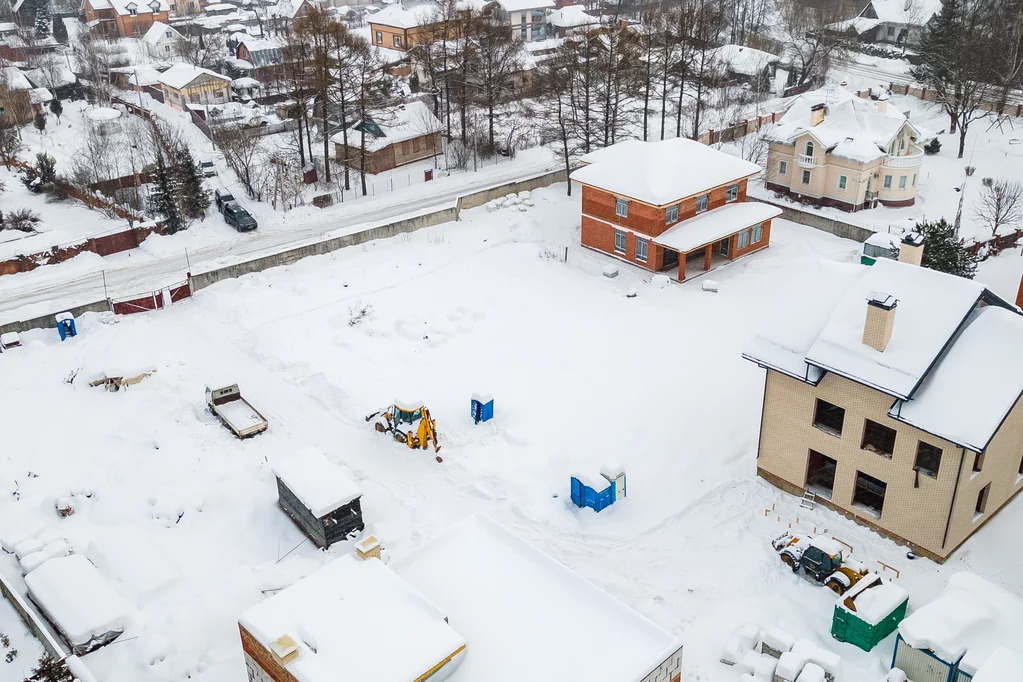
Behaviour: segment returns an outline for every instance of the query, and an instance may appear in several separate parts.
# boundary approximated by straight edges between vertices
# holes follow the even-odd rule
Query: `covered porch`
[[[652,240],[657,245],[664,249],[664,269],[678,267],[677,281],[684,281],[690,277],[708,272],[730,260],[767,246],[767,239],[750,243],[748,234],[745,245],[738,238],[738,234],[757,226],[761,226],[781,214],[781,208],[757,202],[745,202],[725,205],[676,224]]]

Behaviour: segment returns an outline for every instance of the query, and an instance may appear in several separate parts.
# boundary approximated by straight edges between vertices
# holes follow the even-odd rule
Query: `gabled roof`
[[[439,5],[432,2],[425,2],[407,6],[399,3],[388,5],[370,17],[369,23],[405,29],[429,25],[439,10]]]
[[[0,81],[5,81],[7,86],[11,90],[31,90],[33,86],[23,71],[17,67],[10,66],[6,67],[0,67]]]
[[[182,89],[202,75],[206,75],[229,83],[232,80],[226,76],[204,68],[198,67],[188,64],[179,63],[162,73],[159,78],[160,83],[174,89]]]
[[[565,29],[582,26],[588,26],[597,25],[602,23],[602,17],[598,15],[590,14],[583,5],[566,5],[561,8],[553,11],[548,16],[548,23],[554,26]]]
[[[395,143],[420,137],[439,131],[442,125],[427,105],[420,101],[416,101],[386,109],[366,124],[359,122],[348,129],[348,143],[350,147],[361,147],[364,129],[366,138],[365,145],[368,151],[377,151]],[[343,144],[343,135],[339,132],[330,138],[336,144]]]
[[[181,34],[174,28],[162,22],[155,21],[143,37],[142,40],[151,46],[155,46],[166,36],[173,38],[180,38]]]
[[[534,9],[539,10],[553,8],[556,6],[554,0],[494,0],[501,8],[507,12],[530,10]]]
[[[130,9],[134,9],[137,14],[150,14],[155,12],[168,12],[170,8],[167,0],[83,0],[89,3],[94,10],[112,9],[119,15],[130,15]]]
[[[762,169],[757,165],[689,139],[673,138],[654,142],[627,140],[582,156],[581,161],[587,165],[573,172],[570,177],[574,181],[657,206],[668,205],[716,187],[758,174]]]
[[[941,0],[873,0],[861,11],[860,16],[868,16],[871,8],[876,16],[881,22],[919,26],[923,26],[937,13],[941,11]]]
[[[760,75],[772,63],[780,62],[780,57],[770,53],[745,46],[728,44],[710,51],[710,58],[712,62],[734,73],[752,77]]]
[[[924,137],[926,133],[918,128],[892,106],[886,106],[883,113],[873,101],[861,98],[842,89],[830,89],[805,93],[794,100],[778,123],[764,134],[768,140],[790,144],[797,138],[807,133],[835,155],[861,162],[870,162],[885,155],[887,148],[904,126],[908,126],[912,135],[917,138]],[[812,109],[822,104],[826,107],[824,120],[815,126],[810,125]]]

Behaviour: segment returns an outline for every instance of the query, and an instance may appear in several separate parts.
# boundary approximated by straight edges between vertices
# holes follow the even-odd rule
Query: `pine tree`
[[[952,224],[943,219],[937,221],[917,223],[916,230],[924,239],[924,248],[922,262],[924,267],[969,279],[973,278],[976,273],[978,257],[971,248],[967,246],[966,240],[960,237]]]
[[[52,21],[49,4],[49,0],[37,0],[35,7],[35,33],[37,38],[44,38],[50,36],[52,27]]]
[[[56,160],[51,156],[45,153],[38,153],[36,156],[36,170],[39,180],[44,184],[51,184],[56,181],[57,177],[56,170]]]
[[[66,45],[68,42],[68,34],[63,18],[58,16],[54,18],[52,28],[52,34],[54,38],[58,43]]]
[[[46,125],[46,121],[45,114],[41,113],[37,113],[35,117],[33,123],[34,127],[41,133],[45,129]]]
[[[75,678],[63,662],[53,658],[48,654],[43,654],[38,661],[36,667],[32,670],[32,675],[25,679],[24,682],[74,682]]]
[[[176,180],[178,205],[182,214],[190,219],[203,219],[210,204],[209,193],[203,188],[203,176],[190,151],[187,147],[182,147],[175,153],[175,162],[173,172]]]
[[[62,103],[59,99],[55,98],[50,102],[49,109],[56,117],[59,125],[61,115],[63,111]]]
[[[155,183],[156,192],[152,203],[154,212],[162,216],[164,220],[162,230],[164,234],[173,234],[184,228],[184,224],[178,208],[175,185],[172,176],[165,163],[162,155],[158,155]]]

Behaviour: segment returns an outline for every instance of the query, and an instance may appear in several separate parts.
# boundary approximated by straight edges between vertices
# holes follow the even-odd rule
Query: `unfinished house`
[[[1023,408],[1017,404],[1023,389],[1023,317],[1016,308],[976,282],[920,267],[923,243],[912,235],[901,244],[900,262],[880,258],[872,267],[837,265],[807,288],[792,315],[753,339],[742,355],[766,369],[764,402],[757,461],[757,474],[784,490],[831,507],[937,561],[944,561],[1023,489]]]

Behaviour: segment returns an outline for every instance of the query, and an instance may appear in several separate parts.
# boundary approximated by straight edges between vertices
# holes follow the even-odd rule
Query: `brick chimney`
[[[355,545],[356,554],[359,559],[365,560],[372,558],[381,559],[382,542],[374,535],[370,535],[360,541]]]
[[[899,253],[899,261],[903,263],[919,266],[922,264],[922,258],[924,246],[924,239],[922,235],[912,232],[905,235],[901,242]]]
[[[885,93],[880,96],[877,101],[877,111],[882,114],[886,114],[888,99],[888,95]]]
[[[819,103],[810,108],[810,126],[813,127],[818,125],[823,122],[826,112],[826,103]]]
[[[883,353],[891,338],[895,319],[896,309],[898,301],[890,295],[879,292],[872,292],[867,300],[868,304],[863,335],[862,339],[863,343]]]

